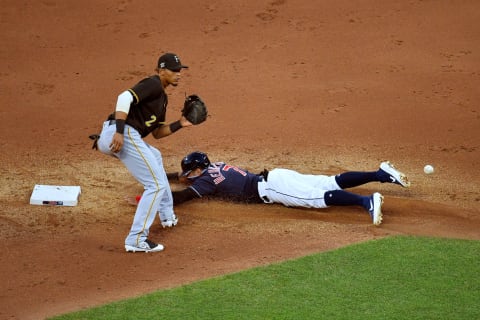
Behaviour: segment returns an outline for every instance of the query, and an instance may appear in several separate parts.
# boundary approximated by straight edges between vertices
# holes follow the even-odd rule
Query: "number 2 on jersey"
[[[154,115],[152,115],[151,118],[151,120],[145,121],[145,125],[148,127],[151,127],[153,123],[157,120],[157,117]]]

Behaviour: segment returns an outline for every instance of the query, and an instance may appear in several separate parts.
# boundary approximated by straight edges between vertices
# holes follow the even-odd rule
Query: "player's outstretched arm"
[[[170,124],[166,124],[156,129],[152,132],[153,137],[157,139],[159,139],[168,136],[181,129],[182,128],[192,126],[193,124],[187,120],[183,115],[180,119]]]
[[[180,204],[191,200],[200,197],[197,193],[190,188],[186,188],[186,189],[179,191],[172,191],[174,207],[175,206]]]

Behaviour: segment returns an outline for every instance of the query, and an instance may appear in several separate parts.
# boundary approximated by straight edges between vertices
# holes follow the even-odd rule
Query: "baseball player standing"
[[[399,171],[388,161],[382,162],[378,170],[369,172],[348,171],[334,176],[302,174],[289,169],[277,168],[270,171],[264,170],[259,174],[255,174],[241,168],[221,162],[211,163],[206,154],[202,152],[192,152],[181,160],[182,173],[169,173],[168,178],[173,179],[185,179],[191,183],[186,189],[173,192],[174,204],[176,205],[192,199],[210,195],[235,200],[258,203],[279,203],[289,207],[324,208],[331,206],[348,206],[355,205],[363,207],[369,213],[374,225],[380,225],[382,221],[382,211],[383,197],[378,191],[366,197],[343,190],[371,182],[392,183],[405,187],[409,187],[410,183],[406,175]]]
[[[169,85],[177,86],[180,80],[181,70],[188,67],[182,64],[178,56],[172,53],[166,53],[159,57],[155,75],[145,78],[118,96],[115,112],[111,114],[104,123],[98,142],[98,148],[102,153],[118,158],[135,178],[144,186],[144,192],[137,207],[130,231],[125,240],[125,248],[127,252],[132,251],[155,252],[164,250],[164,246],[148,239],[149,229],[153,222],[158,211],[162,226],[167,227],[175,226],[178,220],[173,209],[173,201],[171,191],[163,165],[162,155],[159,150],[145,142],[143,138],[151,133],[155,139],[162,138],[171,134],[182,128],[193,125],[182,115],[179,120],[169,124],[165,124],[168,99],[165,90]]]

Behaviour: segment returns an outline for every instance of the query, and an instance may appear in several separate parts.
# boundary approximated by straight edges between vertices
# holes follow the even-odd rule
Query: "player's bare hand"
[[[182,116],[179,121],[180,121],[180,123],[182,126],[183,127],[193,126],[193,124],[189,121],[183,116]]]
[[[122,149],[124,141],[124,135],[116,132],[113,137],[112,141],[109,147],[112,152],[115,153],[119,152]]]

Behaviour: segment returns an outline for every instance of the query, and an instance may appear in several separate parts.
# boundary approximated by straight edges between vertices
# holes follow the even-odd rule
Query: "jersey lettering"
[[[257,188],[258,176],[244,169],[226,164],[223,162],[216,162],[210,164],[206,171],[205,171],[196,179],[195,179],[190,187],[196,191],[199,195],[212,195],[236,200],[258,202],[260,201]]]
[[[220,184],[221,182],[225,180],[225,177],[223,176],[218,176],[217,178],[213,179],[213,181],[215,184],[216,185]]]
[[[235,166],[227,165],[227,164],[223,167],[223,171],[229,171],[231,169],[239,173],[243,176],[246,176],[247,174],[246,172]]]
[[[151,115],[151,120],[145,121],[145,125],[148,127],[151,127],[153,123],[157,120],[157,117],[155,115]]]
[[[215,163],[210,165],[208,169],[208,173],[212,178],[214,183],[217,185],[223,181],[225,180],[225,178],[222,174],[220,170],[223,163],[219,162],[220,163]]]

